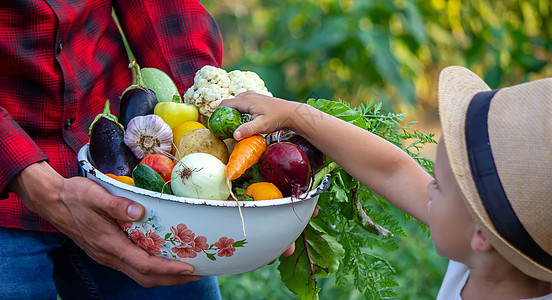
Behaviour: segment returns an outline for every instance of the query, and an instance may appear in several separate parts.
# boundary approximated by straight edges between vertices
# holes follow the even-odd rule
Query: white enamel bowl
[[[259,268],[269,263],[283,253],[296,239],[304,229],[314,210],[319,196],[329,185],[329,179],[325,178],[317,188],[309,192],[305,200],[286,198],[261,201],[240,201],[243,218],[243,226],[236,201],[221,201],[187,198],[159,193],[128,185],[108,177],[96,169],[89,160],[87,143],[78,153],[78,160],[82,176],[92,179],[114,195],[126,197],[143,205],[146,212],[143,219],[133,223],[121,224],[123,229],[134,243],[154,255],[186,262],[194,266],[194,275],[225,275],[245,273]]]

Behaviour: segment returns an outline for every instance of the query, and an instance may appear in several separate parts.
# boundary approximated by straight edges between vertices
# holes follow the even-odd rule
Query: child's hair
[[[477,75],[463,67],[453,66],[443,69],[439,79],[439,110],[442,132],[453,172],[463,194],[467,207],[475,221],[496,250],[518,269],[530,276],[545,281],[552,282],[552,77],[492,91]]]

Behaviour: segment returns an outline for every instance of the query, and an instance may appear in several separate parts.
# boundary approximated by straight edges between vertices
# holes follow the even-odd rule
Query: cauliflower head
[[[248,90],[252,90],[258,93],[270,96],[273,96],[267,89],[262,79],[256,73],[249,71],[245,71],[235,70],[228,73],[223,69],[208,65],[206,65],[197,72],[194,78],[194,85],[189,88],[184,95],[184,102],[195,105],[201,114],[208,117],[213,113],[223,99],[233,98],[239,94]]]

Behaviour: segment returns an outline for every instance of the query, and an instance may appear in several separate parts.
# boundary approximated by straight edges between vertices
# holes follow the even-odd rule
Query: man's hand
[[[92,258],[101,264],[123,272],[144,287],[163,286],[181,284],[202,278],[189,275],[193,270],[192,266],[182,262],[169,260],[151,255],[135,245],[130,241],[119,227],[115,220],[128,221],[135,221],[141,219],[144,214],[144,208],[139,204],[128,199],[112,195],[99,185],[87,178],[79,177],[65,179],[54,170],[45,162],[31,164],[10,182],[10,188],[23,202],[27,207],[47,220],[68,236]]]

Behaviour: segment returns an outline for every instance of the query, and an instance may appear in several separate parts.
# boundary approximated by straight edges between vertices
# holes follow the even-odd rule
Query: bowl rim
[[[236,207],[238,206],[247,208],[250,207],[264,207],[286,205],[312,199],[319,195],[328,189],[330,185],[330,177],[328,173],[318,186],[305,194],[301,194],[300,198],[290,197],[269,200],[255,201],[243,201],[215,200],[191,198],[167,194],[149,190],[126,184],[107,176],[93,166],[89,158],[89,142],[78,151],[77,157],[79,168],[82,168],[83,173],[88,173],[102,181],[121,189],[145,196],[154,198],[161,201],[168,201],[191,204],[224,207]]]

